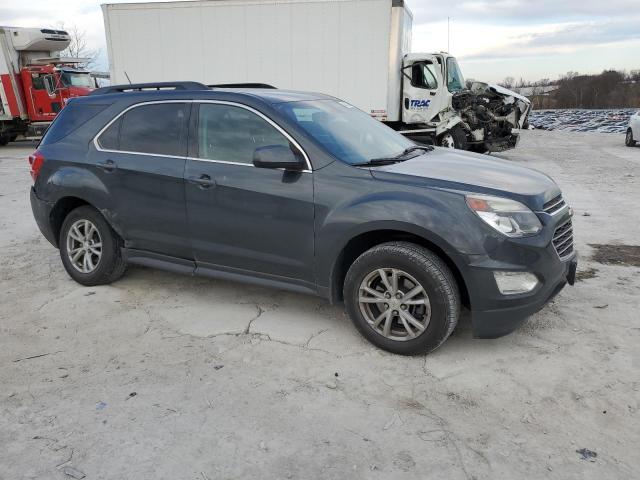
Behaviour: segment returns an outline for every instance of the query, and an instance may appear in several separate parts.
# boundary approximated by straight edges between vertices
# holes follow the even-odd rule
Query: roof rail
[[[90,95],[98,95],[114,93],[118,93],[138,91],[181,90],[208,90],[209,87],[199,82],[186,81],[182,82],[161,82],[149,83],[127,84],[113,85],[99,88],[90,93]]]
[[[258,88],[271,89],[275,89],[277,88],[269,84],[261,83],[230,83],[228,84],[217,84],[207,85],[208,87],[215,88]]]

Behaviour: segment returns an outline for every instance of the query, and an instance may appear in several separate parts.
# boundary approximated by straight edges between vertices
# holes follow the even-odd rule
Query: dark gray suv
[[[376,346],[402,355],[429,352],[442,344],[456,326],[462,305],[470,309],[474,333],[477,337],[496,337],[510,332],[528,316],[541,308],[575,277],[576,262],[570,210],[556,184],[543,173],[486,156],[417,145],[347,103],[325,95],[264,88],[213,88],[190,82],[105,87],[67,103],[30,159],[34,185],[31,191],[32,212],[43,235],[58,249],[69,276],[85,286],[110,283],[122,275],[127,264],[138,264],[187,273],[255,283],[323,296],[332,302],[343,302],[357,329]]]

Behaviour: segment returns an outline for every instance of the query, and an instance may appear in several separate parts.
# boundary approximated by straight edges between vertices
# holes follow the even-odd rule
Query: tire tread
[[[354,278],[358,273],[360,265],[367,261],[370,257],[382,255],[403,256],[430,275],[438,282],[442,294],[445,298],[446,309],[445,326],[444,333],[429,346],[421,349],[401,351],[395,353],[408,354],[429,353],[441,346],[451,334],[456,327],[460,313],[460,294],[457,282],[450,269],[440,257],[426,248],[414,243],[403,241],[393,241],[380,244],[371,248],[358,257],[350,267],[345,280],[343,294],[346,302],[348,298],[347,287],[354,282]]]

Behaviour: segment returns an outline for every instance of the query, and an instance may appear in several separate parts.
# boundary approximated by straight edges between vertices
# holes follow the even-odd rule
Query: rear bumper
[[[41,232],[50,243],[57,248],[58,246],[58,239],[56,238],[52,229],[51,220],[51,212],[53,208],[53,204],[43,200],[38,197],[33,187],[30,189],[30,202],[34,218]]]

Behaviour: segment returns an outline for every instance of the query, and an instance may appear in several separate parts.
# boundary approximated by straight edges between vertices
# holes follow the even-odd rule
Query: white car
[[[630,147],[633,147],[640,139],[640,110],[630,117],[629,125],[626,134],[625,144]]]

